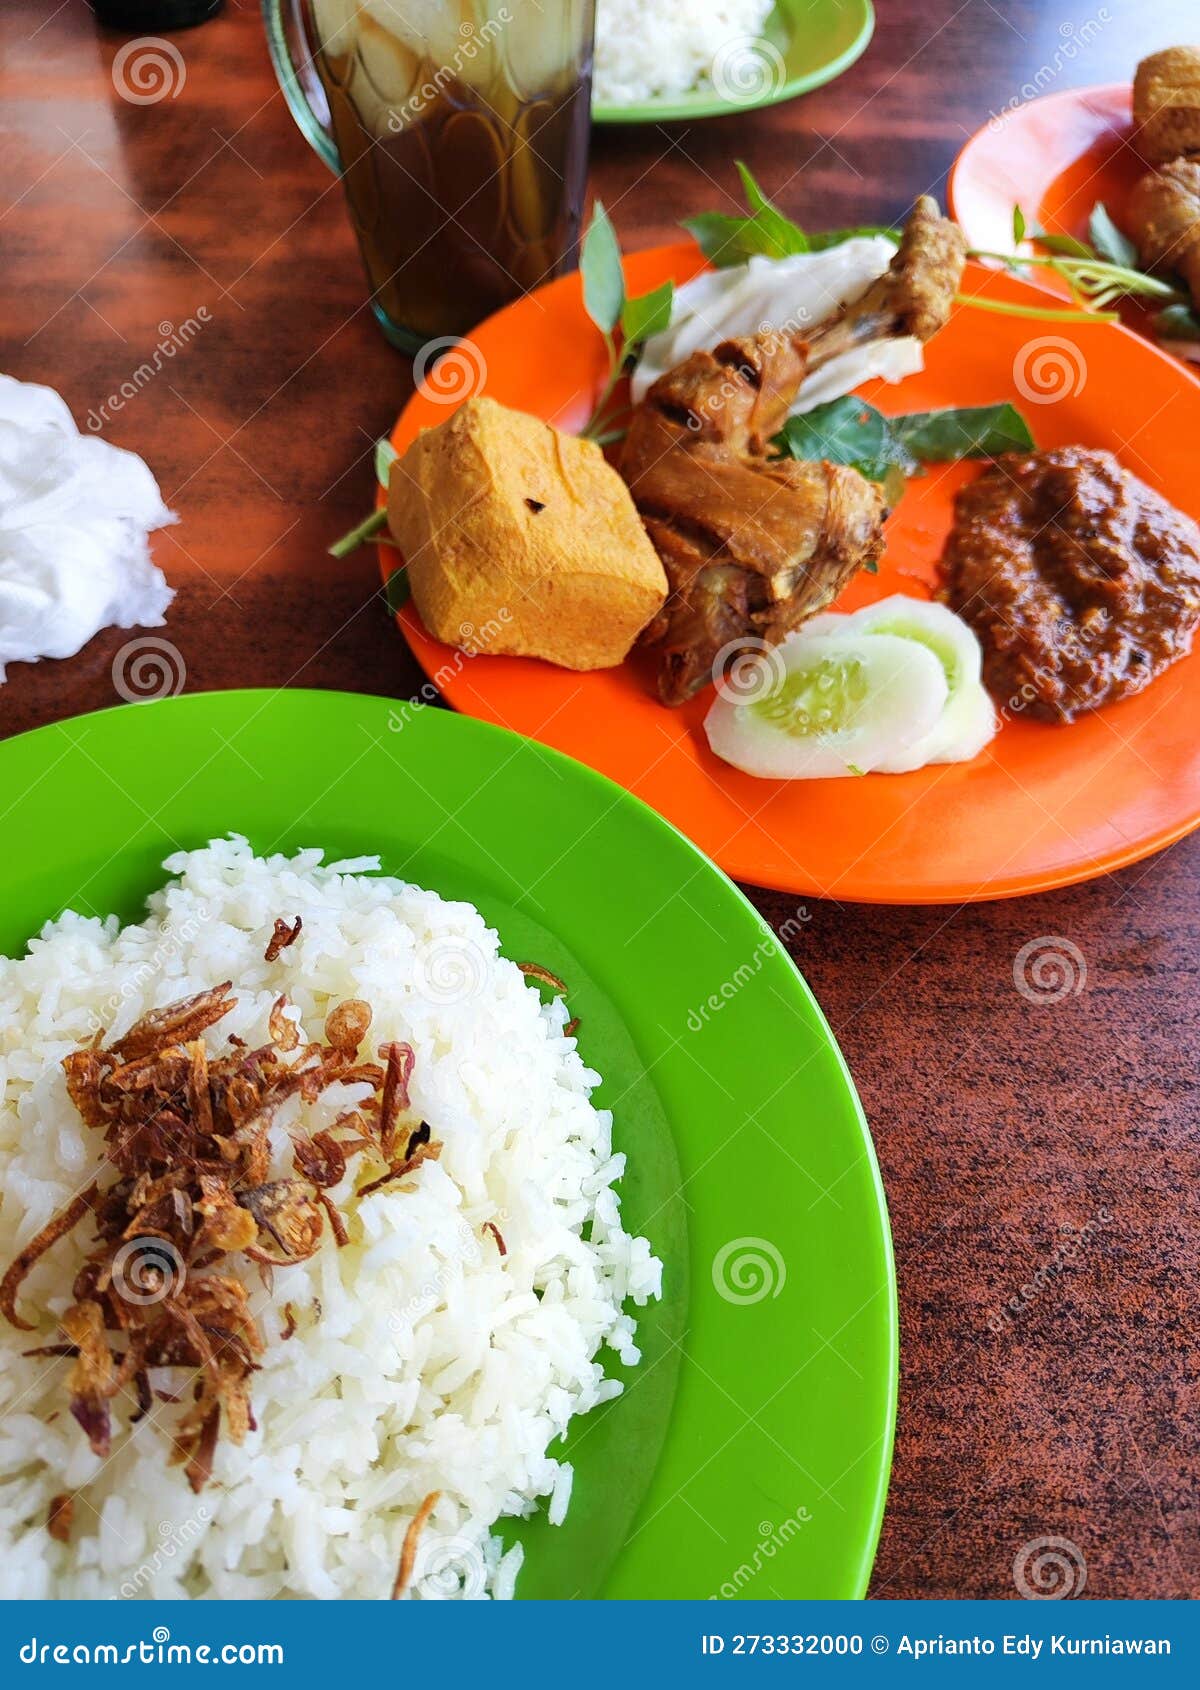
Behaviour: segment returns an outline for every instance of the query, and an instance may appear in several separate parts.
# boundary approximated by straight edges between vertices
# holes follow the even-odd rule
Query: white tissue
[[[80,435],[63,399],[51,389],[0,375],[0,683],[8,662],[72,656],[103,627],[161,626],[173,593],[150,557],[147,533],[177,519],[165,506],[153,475],[140,457],[94,437]]]

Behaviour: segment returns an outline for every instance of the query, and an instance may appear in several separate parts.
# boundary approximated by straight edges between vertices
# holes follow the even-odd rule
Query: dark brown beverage
[[[305,0],[308,27],[376,311],[391,337],[411,346],[433,338],[463,334],[484,316],[573,263],[583,199],[589,126],[593,0],[424,0],[369,0]]]

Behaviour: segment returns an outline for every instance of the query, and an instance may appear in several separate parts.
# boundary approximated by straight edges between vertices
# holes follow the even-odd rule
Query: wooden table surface
[[[889,1197],[900,1282],[903,1378],[895,1468],[872,1591],[879,1596],[1015,1596],[1013,1556],[1039,1537],[1069,1538],[1086,1560],[1088,1597],[1185,1597],[1200,1591],[1196,1059],[1199,1048],[1200,842],[1193,838],[1134,868],[1058,894],[980,907],[899,909],[812,903],[792,949],[842,1043],[871,1121]],[[187,77],[173,97],[142,106],[117,97],[110,68],[121,38],[98,35],[84,0],[8,0],[0,27],[0,296],[5,371],[59,388],[81,421],[173,335],[187,342],[154,380],[104,419],[103,436],[147,457],[183,522],[156,537],[156,554],[178,592],[168,632],[185,659],[187,689],[301,685],[409,696],[419,674],[382,608],[369,552],[333,567],[324,547],[370,503],[371,448],[411,391],[408,362],[383,344],[365,303],[358,259],[337,187],[299,137],[274,86],[254,0],[230,0],[222,19],[177,38]],[[708,204],[740,155],[794,215],[816,227],[897,219],[922,189],[943,194],[947,167],[966,136],[1030,82],[1056,87],[1124,78],[1141,52],[1196,35],[1194,0],[1114,0],[1070,10],[1063,0],[878,0],[879,28],[865,58],[838,82],[784,108],[684,127],[611,129],[594,136],[593,179],[629,248],[671,237],[679,217]],[[13,666],[0,693],[0,733],[115,703],[110,662],[126,634],[105,633],[69,662]],[[1013,988],[1013,955],[1042,935],[1068,939],[1086,959],[1087,989],[1057,1004],[1031,1004]],[[793,902],[750,890],[763,913],[780,921]],[[997,1311],[1023,1295],[1022,1311],[1007,1321]]]

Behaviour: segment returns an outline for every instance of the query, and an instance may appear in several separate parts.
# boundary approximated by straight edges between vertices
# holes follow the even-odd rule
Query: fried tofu
[[[535,656],[576,671],[618,665],[666,599],[667,577],[623,481],[595,445],[487,398],[472,398],[439,426],[422,432],[390,471],[388,525],[405,558],[414,605],[431,635],[474,652]]]

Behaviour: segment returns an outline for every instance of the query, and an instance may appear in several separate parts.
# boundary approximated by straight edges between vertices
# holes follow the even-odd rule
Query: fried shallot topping
[[[393,1601],[403,1595],[411,1580],[421,1533],[440,1497],[440,1491],[434,1491],[425,1497],[409,1524],[403,1541],[401,1555],[392,1592]]]
[[[290,925],[283,917],[275,918],[272,936],[268,943],[263,959],[269,963],[276,961],[283,951],[294,943],[302,930],[302,919],[298,914]]]
[[[85,1123],[103,1133],[112,1184],[92,1183],[42,1229],[0,1278],[0,1312],[20,1330],[35,1330],[16,1310],[20,1285],[40,1257],[90,1213],[97,1240],[73,1281],[73,1301],[59,1321],[61,1340],[26,1353],[70,1358],[70,1409],[97,1455],[108,1456],[113,1442],[112,1401],[122,1391],[136,1402],[131,1425],[159,1401],[187,1403],[172,1429],[174,1455],[197,1493],[210,1480],[219,1432],[238,1445],[254,1426],[249,1386],[265,1344],[243,1275],[251,1262],[270,1288],[273,1273],[311,1258],[321,1246],[326,1220],[338,1247],[350,1241],[345,1217],[329,1193],[343,1181],[353,1156],[384,1166],[382,1176],[359,1183],[358,1196],[398,1180],[441,1152],[424,1123],[405,1133],[403,1156],[395,1148],[413,1063],[411,1047],[394,1041],[380,1048],[381,1063],[358,1060],[373,1014],[361,999],[341,1003],[327,1016],[324,1041],[303,1043],[285,997],[271,1008],[269,1042],[255,1050],[231,1036],[226,1055],[211,1055],[201,1035],[235,1007],[230,981],[150,1013],[107,1048],[98,1039],[63,1059],[68,1092]],[[296,1097],[308,1105],[335,1084],[366,1083],[371,1094],[319,1132],[292,1125],[293,1175],[272,1178],[271,1124],[284,1101]],[[47,1527],[55,1537],[70,1531],[70,1498],[56,1498]],[[187,1370],[175,1394],[150,1383],[154,1369]],[[271,945],[287,948],[301,928],[277,921]],[[288,1304],[285,1338],[296,1329]]]
[[[74,1510],[74,1496],[69,1493],[60,1493],[53,1497],[49,1505],[47,1527],[49,1535],[58,1542],[69,1543]]]

